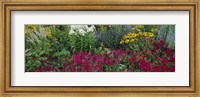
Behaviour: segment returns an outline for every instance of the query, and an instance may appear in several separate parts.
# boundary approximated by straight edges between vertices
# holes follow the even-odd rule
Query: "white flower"
[[[87,32],[91,32],[95,31],[95,26],[93,25],[90,27],[87,26]]]
[[[79,29],[79,34],[83,35],[84,36],[87,32],[85,30],[81,29]]]
[[[71,29],[69,33],[69,35],[76,34],[74,30]]]
[[[76,35],[77,33],[84,36],[86,33],[90,32],[94,32],[95,30],[95,26],[93,25],[89,27],[87,26],[89,25],[71,25],[70,28],[71,28],[69,34],[69,35],[74,34]]]
[[[71,25],[71,29],[80,29],[81,27],[81,25]]]

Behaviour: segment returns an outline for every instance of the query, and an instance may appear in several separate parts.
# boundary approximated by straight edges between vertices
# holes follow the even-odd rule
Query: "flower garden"
[[[25,71],[28,72],[175,72],[175,25],[25,25]]]

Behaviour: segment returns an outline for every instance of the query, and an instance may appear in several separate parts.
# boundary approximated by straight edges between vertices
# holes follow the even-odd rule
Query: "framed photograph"
[[[160,96],[171,96],[200,97],[199,83],[200,76],[198,57],[199,45],[199,23],[200,19],[199,6],[199,0],[193,1],[188,0],[182,1],[154,1],[136,0],[124,1],[120,0],[102,1],[97,0],[93,1],[77,1],[62,1],[62,0],[55,2],[50,0],[46,0],[37,2],[31,0],[27,2],[22,0],[10,1],[4,0],[1,4],[2,8],[1,29],[1,66],[0,70],[1,76],[1,96],[14,96],[19,94],[24,96],[35,94],[46,97],[54,95],[59,97],[62,96],[127,96],[141,97],[147,94],[151,97]]]

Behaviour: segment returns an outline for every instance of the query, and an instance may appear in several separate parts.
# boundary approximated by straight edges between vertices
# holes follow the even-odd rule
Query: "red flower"
[[[169,62],[175,62],[175,57],[174,56],[170,56],[170,58]]]
[[[64,67],[67,67],[68,64],[64,63],[66,64],[63,64]]]
[[[153,42],[153,46],[157,47],[159,44],[155,42]]]
[[[42,60],[42,64],[43,63],[47,62],[47,60]]]
[[[159,42],[160,46],[164,46],[165,43],[164,40],[160,40]]]
[[[113,70],[113,72],[116,72],[116,70]]]
[[[166,55],[171,55],[171,49],[169,48],[167,48],[166,53]]]
[[[47,71],[48,69],[48,67],[44,65],[43,68],[43,69]]]

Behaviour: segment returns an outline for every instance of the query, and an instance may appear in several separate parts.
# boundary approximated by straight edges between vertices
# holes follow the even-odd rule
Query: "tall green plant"
[[[49,38],[49,40],[52,46],[52,48],[54,52],[58,52],[61,51],[64,47],[64,49],[68,50],[70,49],[69,40],[69,28],[70,30],[69,26],[65,25],[60,25],[58,26],[52,27],[51,30],[51,32],[52,30],[51,35],[53,37]]]
[[[94,32],[89,32],[84,35],[84,36],[78,33],[77,34],[73,34],[69,36],[69,42],[70,48],[72,52],[73,53],[77,51],[90,51],[94,50],[95,46]]]

